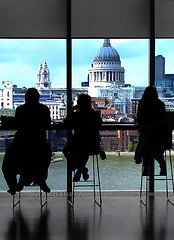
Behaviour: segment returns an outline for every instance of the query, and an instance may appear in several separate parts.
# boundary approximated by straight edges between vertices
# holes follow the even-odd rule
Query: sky
[[[36,76],[40,61],[43,63],[45,57],[50,73],[50,78],[53,86],[66,86],[66,44],[65,40],[45,39],[46,40],[36,39],[0,39],[0,83],[3,81],[11,81],[19,87],[35,87]],[[121,62],[121,66],[125,68],[125,82],[133,85],[134,86],[148,86],[148,67],[149,41],[147,40],[111,39],[111,45],[116,49],[120,56]],[[73,87],[80,87],[82,80],[86,82],[89,68],[90,68],[94,58],[100,48],[103,44],[104,39],[82,40],[72,40],[73,83]],[[174,39],[169,40],[156,40],[156,55],[164,55],[166,62],[166,73],[174,73],[174,66],[173,62],[174,52]]]

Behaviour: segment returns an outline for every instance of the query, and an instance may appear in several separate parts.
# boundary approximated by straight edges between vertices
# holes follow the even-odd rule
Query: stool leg
[[[68,196],[68,202],[73,209],[74,206],[74,202],[75,188],[75,181],[73,180],[71,180],[72,186],[72,191],[71,196]],[[73,178],[75,175],[75,169],[73,172]]]
[[[169,148],[169,158],[170,162],[171,174],[172,181],[173,195],[174,193],[174,186],[173,173],[173,166],[171,158],[171,152]]]
[[[169,199],[168,186],[168,181],[171,180],[172,182],[172,186],[173,196],[174,194],[174,188],[173,173],[173,169],[171,157],[171,151],[172,150],[168,149],[169,153],[169,161],[171,174],[171,178],[168,178],[167,173],[166,174],[166,191],[167,201],[171,203],[173,206],[174,204],[174,202]],[[167,161],[166,150],[165,152],[165,157],[166,163]]]
[[[43,199],[43,196],[42,191],[40,187],[40,205],[42,209],[43,207],[43,206],[47,204],[47,193],[45,193],[45,201],[43,201],[42,197]]]
[[[96,185],[95,176],[95,159],[93,154],[93,181],[94,187],[93,185],[94,189],[94,201],[96,200],[95,189],[96,191],[95,187]]]
[[[72,192],[72,205],[74,208],[74,204],[75,190],[75,181],[73,181]],[[74,172],[74,177],[75,175],[75,170]]]
[[[99,165],[98,159],[98,155],[96,155],[97,167],[98,180],[99,190],[100,203],[100,207],[102,204],[102,200],[101,193],[101,189],[100,178]]]
[[[142,169],[141,178],[140,193],[140,201],[146,208],[147,206],[147,198],[148,184],[148,176],[143,176],[143,162],[142,164]],[[143,188],[143,177],[145,177],[145,189],[146,193],[145,197],[145,201],[144,201],[142,196]]]
[[[140,192],[140,201],[142,198],[142,190],[143,180],[143,176],[141,172],[141,179]],[[142,165],[142,173],[143,171],[143,163]]]
[[[167,199],[169,199],[168,194],[168,178],[167,169],[166,172],[166,195]],[[167,156],[166,151],[165,149],[164,156],[165,164],[167,161]],[[166,166],[167,168],[167,165]]]
[[[20,204],[20,197],[21,193],[19,191],[18,194],[18,199],[15,203],[15,198],[16,194],[13,195],[13,209],[14,209],[16,205]]]

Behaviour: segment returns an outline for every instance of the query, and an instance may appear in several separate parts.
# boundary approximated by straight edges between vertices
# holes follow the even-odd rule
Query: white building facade
[[[119,54],[116,49],[111,46],[110,39],[104,39],[103,46],[99,50],[94,58],[92,66],[89,70],[89,85],[88,92],[91,97],[107,97],[113,101],[113,107],[117,108],[123,113],[130,113],[130,102],[134,95],[135,88],[129,84],[125,85],[125,69],[121,66],[121,62]]]
[[[10,81],[4,81],[2,82],[3,86],[3,89],[0,89],[0,109],[13,109],[13,83]]]

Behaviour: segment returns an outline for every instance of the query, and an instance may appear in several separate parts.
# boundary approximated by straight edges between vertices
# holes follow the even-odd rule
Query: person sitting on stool
[[[86,164],[88,160],[90,154],[96,154],[100,153],[100,138],[99,129],[102,124],[102,120],[100,116],[91,106],[91,97],[86,94],[82,94],[78,97],[77,104],[71,110],[67,116],[64,122],[69,127],[74,130],[74,135],[72,135],[70,142],[63,150],[65,157],[69,157],[72,165],[72,170],[77,170],[74,176],[73,181],[80,181],[81,175],[82,174],[84,181],[88,180],[89,176],[88,171]]]
[[[160,175],[166,175],[166,163],[163,154],[165,150],[166,141],[167,137],[166,135],[168,131],[167,125],[165,122],[165,105],[158,97],[157,89],[153,86],[148,86],[145,90],[143,95],[139,102],[138,107],[137,119],[139,130],[139,141],[136,150],[134,158],[136,164],[140,164],[143,158],[143,175],[148,177],[149,173],[149,168],[150,162],[156,159],[159,164],[160,168]]]
[[[46,181],[48,173],[48,168],[51,161],[51,155],[52,157],[51,149],[46,139],[46,131],[49,127],[51,123],[50,113],[49,108],[45,105],[39,103],[40,96],[38,92],[35,88],[29,88],[25,95],[25,104],[24,104],[16,108],[15,118],[17,129],[13,140],[10,144],[5,154],[2,166],[2,170],[6,181],[9,188],[8,192],[13,195],[18,191],[22,190],[24,186],[29,186],[33,182],[38,184],[42,190],[46,192],[50,192],[50,188],[47,186]],[[19,181],[17,184],[17,174],[21,175]]]

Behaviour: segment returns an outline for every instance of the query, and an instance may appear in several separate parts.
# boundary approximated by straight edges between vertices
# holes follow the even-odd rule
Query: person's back
[[[22,134],[22,135],[27,137],[27,138],[31,136],[33,138],[38,136],[44,138],[45,140],[46,136],[46,130],[49,128],[50,124],[50,113],[48,107],[42,104],[38,103],[34,104],[28,104],[30,103],[19,106],[16,110],[15,118],[16,120],[17,126],[17,130],[18,134]]]
[[[72,123],[72,128],[74,129],[76,137],[79,139],[79,146],[80,144],[79,150],[87,152],[97,151],[99,149],[100,137],[99,133],[99,129],[102,123],[102,121],[99,115],[94,109],[90,108],[91,109],[86,109],[86,111],[79,110],[75,111],[72,115],[72,120],[71,125]]]
[[[151,124],[156,123],[163,122],[165,118],[165,104],[159,99],[150,99],[147,101],[143,99],[141,99],[139,103],[138,108],[137,119],[139,128],[146,127]]]

